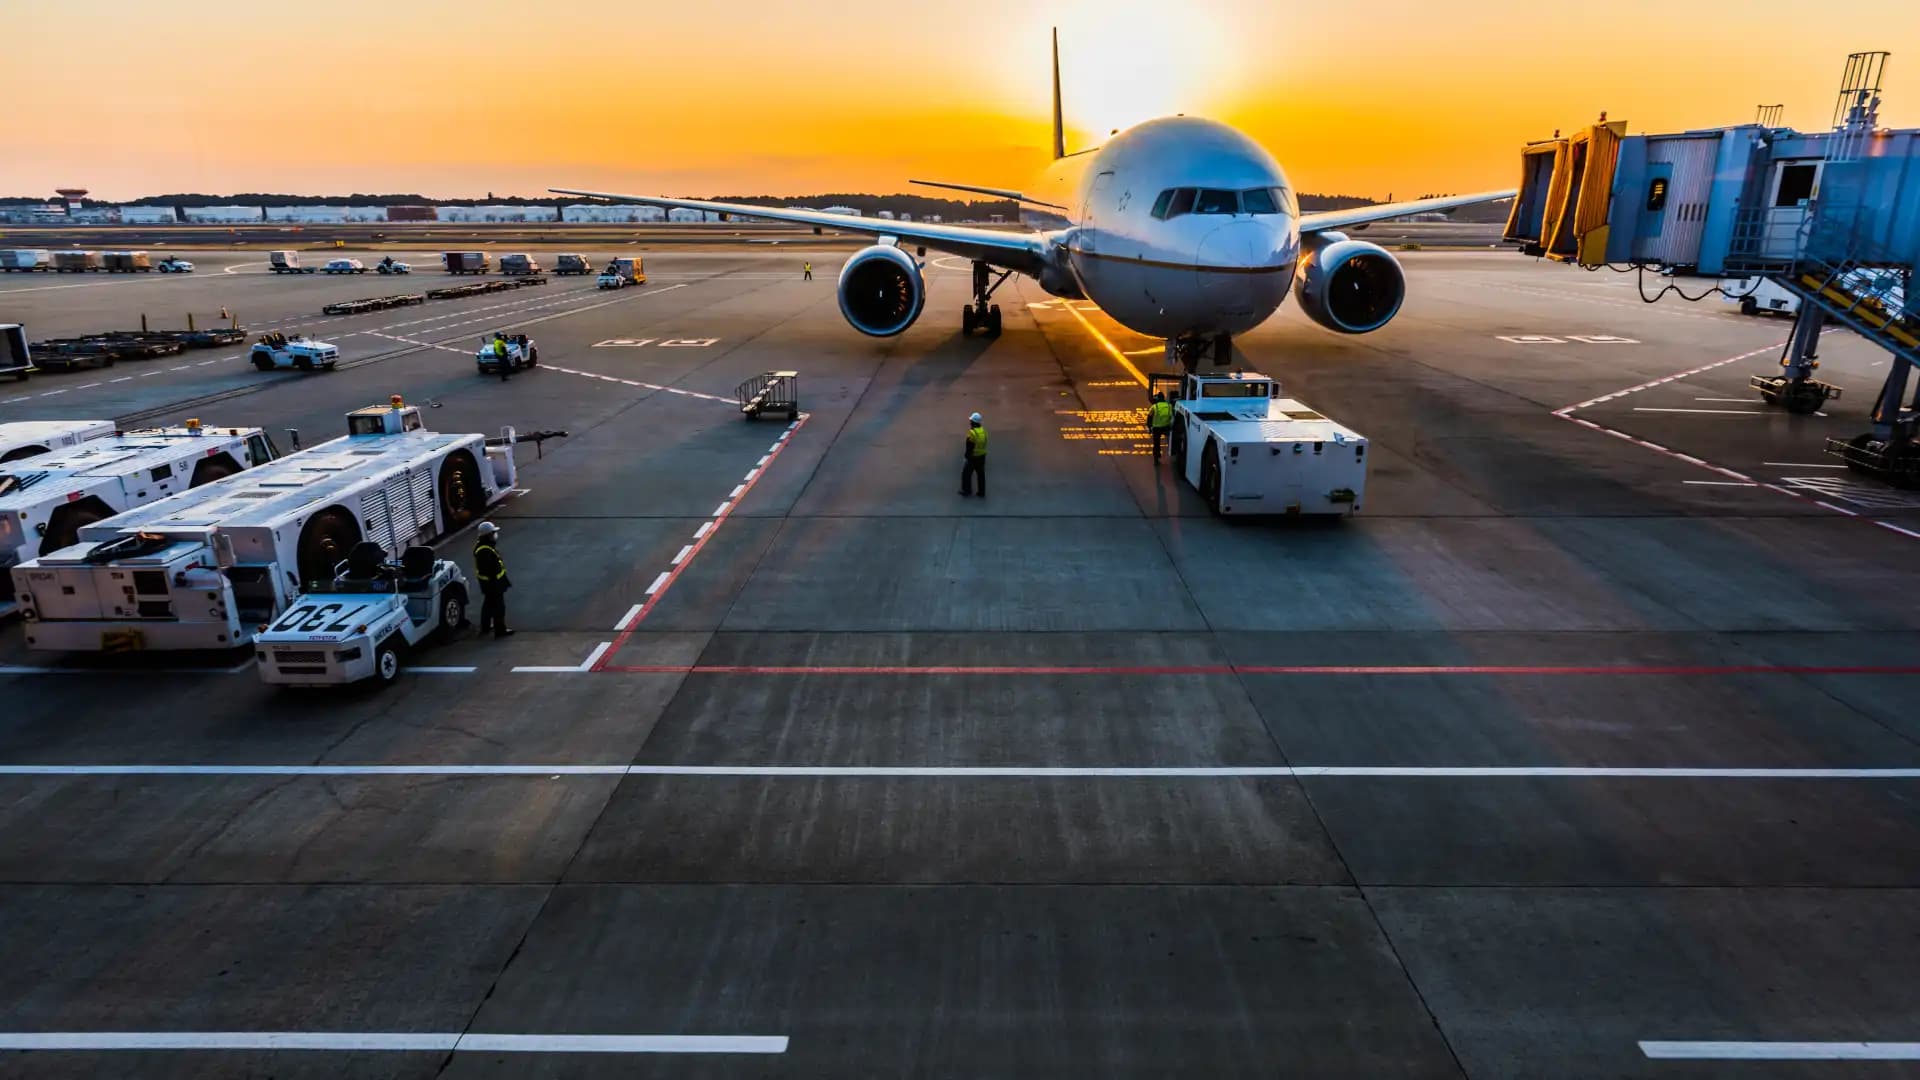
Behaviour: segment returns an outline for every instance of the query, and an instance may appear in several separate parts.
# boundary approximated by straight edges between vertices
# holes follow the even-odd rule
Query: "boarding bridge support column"
[[[1811,377],[1818,366],[1818,346],[1825,319],[1824,312],[1814,304],[1803,301],[1798,310],[1793,328],[1779,361],[1780,373],[1769,376],[1752,376],[1750,387],[1759,390],[1765,403],[1783,406],[1796,415],[1814,413],[1828,400],[1841,394],[1839,388]]]

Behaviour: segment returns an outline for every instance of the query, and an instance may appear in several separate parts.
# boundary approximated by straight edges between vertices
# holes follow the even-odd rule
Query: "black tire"
[[[999,337],[1002,331],[1002,317],[1000,308],[997,304],[989,307],[987,332],[990,337]]]
[[[443,639],[450,636],[467,622],[466,609],[467,597],[464,591],[457,586],[451,586],[443,593],[439,603],[439,623],[436,629],[436,634]]]
[[[963,308],[962,328],[963,336],[970,336],[974,333],[976,326],[975,312],[971,305]]]
[[[1217,444],[1209,444],[1202,468],[1200,490],[1202,496],[1206,501],[1209,512],[1216,516],[1222,515],[1221,498],[1222,473]]]
[[[215,456],[203,458],[196,463],[189,483],[189,487],[197,487],[239,473],[242,467],[228,453],[221,453]]]
[[[530,347],[527,354],[527,362],[526,366],[530,368],[536,366],[538,362],[538,353],[536,347]]]
[[[1752,296],[1741,297],[1739,309],[1742,314],[1748,316],[1758,315],[1758,301]]]
[[[313,366],[310,358],[306,357],[296,357],[293,361],[294,369],[304,372],[310,372]]]
[[[271,370],[276,366],[270,356],[258,353],[255,353],[252,358],[252,362],[256,369],[263,372]]]
[[[356,520],[344,509],[333,506],[310,517],[303,528],[296,550],[297,572],[302,589],[310,583],[331,581],[334,568],[361,538],[361,531]]]
[[[439,480],[442,525],[445,532],[456,531],[479,517],[484,509],[484,491],[478,465],[470,454],[463,450],[450,455],[442,465]]]
[[[1187,461],[1185,428],[1176,424],[1170,431],[1168,437],[1169,451],[1175,471],[1183,478],[1185,474]]]
[[[35,445],[19,447],[0,456],[0,463],[10,462],[22,459],[41,453],[47,452],[47,447]]]
[[[1815,413],[1825,402],[1825,395],[1816,388],[1807,386],[1790,387],[1784,393],[1783,403],[1790,414],[1798,415],[1809,415]]]
[[[391,641],[378,646],[375,654],[373,679],[382,686],[389,685],[396,681],[402,666],[398,648]]]
[[[50,516],[42,540],[39,553],[43,556],[73,545],[77,542],[77,533],[80,528],[105,519],[111,515],[111,511],[95,499],[62,505],[54,510]]]

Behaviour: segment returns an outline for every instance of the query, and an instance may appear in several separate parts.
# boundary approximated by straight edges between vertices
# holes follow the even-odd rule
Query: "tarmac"
[[[0,384],[0,417],[251,424],[331,438],[348,410],[403,394],[441,431],[569,430],[521,460],[520,491],[497,511],[517,637],[438,646],[388,690],[278,691],[258,681],[246,655],[55,656],[26,650],[17,623],[0,633],[0,1076],[706,1076],[1886,1077],[1920,1075],[1920,725],[1912,706],[1920,616],[1909,604],[1920,498],[1847,473],[1819,447],[1861,431],[1886,358],[1843,332],[1824,339],[1821,375],[1847,392],[1813,417],[1764,407],[1745,380],[1772,367],[1790,324],[1717,301],[1641,303],[1634,281],[1491,252],[1407,252],[1408,304],[1386,330],[1352,338],[1317,329],[1292,306],[1237,343],[1248,364],[1372,441],[1364,509],[1337,523],[1215,519],[1146,449],[1138,419],[1157,351],[1092,309],[1010,280],[1001,338],[962,337],[965,262],[935,258],[921,321],[894,340],[853,333],[834,303],[840,255],[743,246],[649,254],[645,287],[601,293],[586,279],[348,317],[319,317],[322,303],[444,284],[423,250],[412,278],[273,277],[254,253],[201,253],[194,276],[0,276],[0,316],[41,337],[233,314],[250,329],[311,333],[341,346],[341,371],[256,373],[234,347]],[[741,419],[734,384],[774,368],[799,371],[801,419]],[[494,328],[533,334],[541,365],[506,382],[477,376],[470,352]],[[965,416],[980,410],[993,436],[986,499],[956,495]]]

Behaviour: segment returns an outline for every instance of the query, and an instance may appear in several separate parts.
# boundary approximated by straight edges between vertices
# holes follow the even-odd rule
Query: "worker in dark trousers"
[[[813,276],[810,260],[803,263],[803,281],[811,281]]]
[[[965,455],[959,494],[963,496],[975,495],[973,480],[978,479],[978,496],[984,498],[986,494],[986,462],[988,435],[979,413],[975,412],[969,418],[969,427],[966,437]]]
[[[1157,463],[1160,459],[1163,439],[1167,437],[1170,431],[1173,419],[1172,405],[1166,399],[1164,393],[1154,393],[1148,414],[1148,425],[1151,435],[1153,460]]]
[[[512,374],[512,367],[508,353],[508,345],[505,339],[504,333],[497,332],[491,345],[499,370],[501,381],[509,381]]]
[[[480,620],[480,634],[491,632],[497,638],[505,638],[515,632],[506,625],[505,594],[512,586],[503,560],[498,550],[499,528],[490,521],[482,521],[478,527],[478,536],[473,550],[475,573],[483,597]]]

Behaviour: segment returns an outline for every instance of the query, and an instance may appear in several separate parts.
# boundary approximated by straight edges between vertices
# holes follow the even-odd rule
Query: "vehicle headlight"
[[[336,660],[343,663],[353,661],[359,659],[362,655],[362,649],[357,646],[336,651]]]

